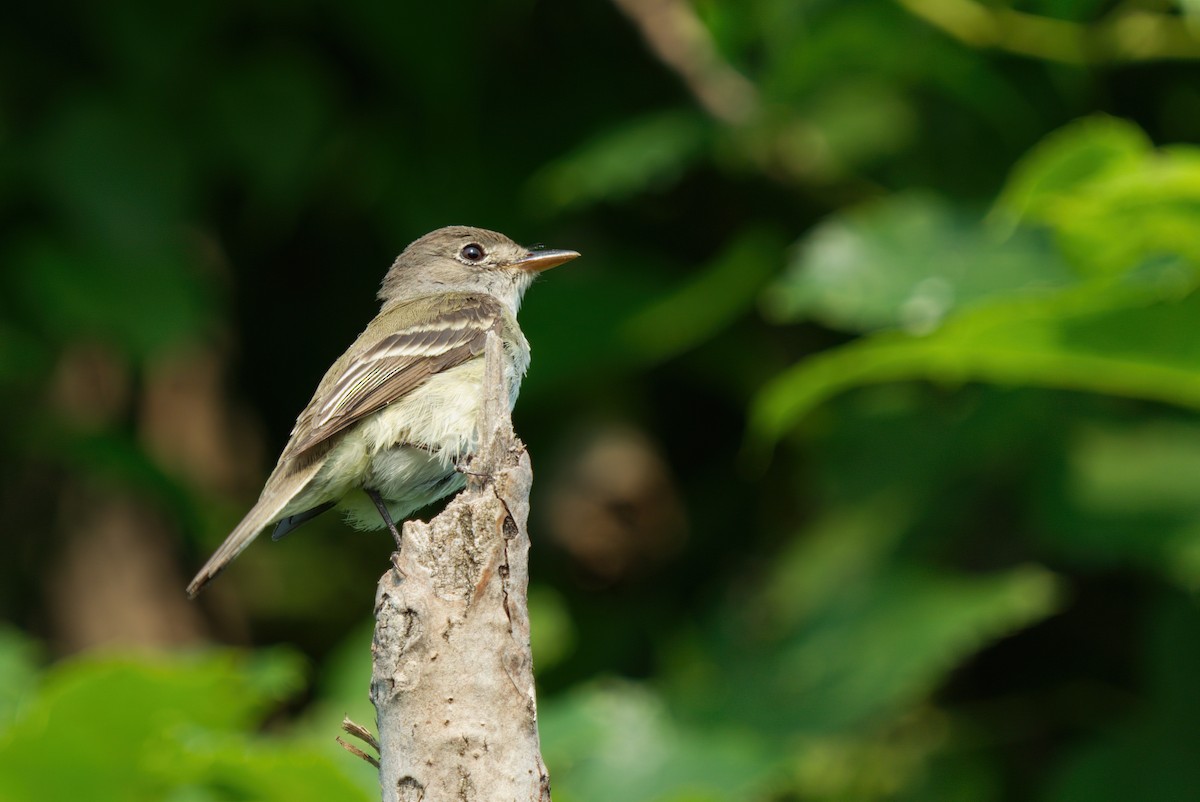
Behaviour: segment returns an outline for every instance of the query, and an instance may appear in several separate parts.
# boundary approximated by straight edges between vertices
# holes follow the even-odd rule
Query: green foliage
[[[1181,269],[1200,266],[1200,251],[1193,233],[1200,204],[1200,148],[1180,145],[1157,152],[1141,130],[1126,121],[1101,118],[1084,120],[1051,135],[1015,167],[1012,178],[997,200],[996,215],[1015,224],[1022,221],[1044,225],[1054,232],[1064,254],[1085,277],[1121,275],[1151,259],[1181,263]]]
[[[90,799],[277,800],[370,798],[345,775],[336,762],[337,754],[306,743],[249,735],[271,709],[300,689],[303,663],[290,653],[264,651],[251,656],[226,652],[188,657],[97,656],[61,663],[50,669],[19,707],[17,715],[0,732],[0,796],[7,800],[68,799],[76,795],[84,777]]]
[[[703,118],[691,111],[671,111],[657,115],[637,118],[615,130],[603,133],[579,147],[577,151],[557,160],[532,178],[530,186],[530,202],[534,209],[545,211],[560,211],[601,201],[618,202],[638,193],[661,188],[680,177],[701,152],[710,129]]]
[[[766,254],[779,253],[779,238],[766,231],[748,231],[736,238],[709,264],[698,269],[695,276],[631,316],[618,330],[627,348],[640,361],[657,361],[680,354],[714,338],[752,307],[758,292],[777,266]]]
[[[1046,516],[1057,523],[1046,545],[1069,560],[1096,567],[1111,569],[1126,565],[1137,565],[1192,593],[1200,587],[1200,528],[1197,524],[1197,500],[1189,479],[1199,444],[1194,425],[1177,421],[1158,421],[1129,426],[1093,426],[1080,430],[1072,439],[1067,452],[1068,466],[1060,492],[1045,501]]]
[[[767,789],[772,756],[760,737],[751,732],[722,728],[689,727],[674,720],[662,699],[651,691],[630,683],[610,683],[580,688],[544,707],[540,715],[540,731],[544,746],[544,756],[556,779],[556,797],[571,802],[620,798],[636,802],[665,799],[671,802],[712,802],[716,800],[754,798]]]
[[[257,645],[249,651],[83,653],[43,666],[43,648],[72,642],[59,620],[62,565],[95,522],[81,495],[113,493],[164,523],[162,564],[179,557],[177,585],[244,510],[313,384],[370,316],[379,275],[402,244],[439,225],[470,222],[585,254],[532,289],[520,314],[535,357],[515,418],[539,469],[533,501],[531,620],[545,754],[558,800],[891,802],[1176,799],[1195,797],[1200,564],[1200,95],[1195,80],[1200,4],[1042,0],[694,0],[648,25],[657,52],[614,4],[346,2],[335,6],[200,2],[175,7],[128,0],[102,6],[26,6],[0,26],[0,439],[0,614],[39,637],[0,629],[0,800],[374,799],[375,773],[332,743],[343,716],[369,724],[370,594],[389,546],[326,515],[279,544],[256,543],[223,578],[206,620],[217,638]],[[642,432],[657,472],[607,468],[611,486],[576,488],[585,505],[562,507],[555,478],[570,477],[596,421]],[[629,574],[599,578],[563,544],[595,522],[631,537]],[[298,656],[263,647],[286,641],[314,656],[311,689]],[[713,114],[712,99],[733,97],[743,114]],[[119,574],[89,562],[94,583]]]
[[[755,411],[755,435],[766,440],[777,438],[815,405],[853,386],[916,378],[951,383],[975,381],[1068,388],[1200,406],[1200,346],[1191,331],[1200,299],[1195,293],[1200,256],[1188,231],[1200,224],[1200,206],[1189,199],[1192,183],[1200,190],[1199,154],[1183,147],[1155,154],[1131,126],[1100,119],[1055,134],[1016,169],[997,206],[997,215],[1013,222],[1039,223],[1054,232],[1062,255],[1021,241],[1033,236],[1020,227],[1006,236],[981,223],[964,231],[926,200],[897,198],[852,220],[829,222],[809,237],[786,279],[775,286],[768,297],[780,317],[807,315],[844,328],[883,330],[807,361],[780,375],[760,394]],[[1074,279],[1061,260],[1072,262],[1078,272]],[[1123,232],[1115,249],[1113,232]]]
[[[1033,297],[1050,294],[1078,282],[1041,236],[1022,230],[1005,239],[985,229],[945,201],[932,196],[900,194],[821,223],[800,243],[786,273],[773,285],[764,300],[773,319],[784,323],[810,317],[834,328],[857,332],[898,328],[917,335],[933,332],[948,316],[999,296]]]
[[[887,501],[840,513],[814,525],[765,579],[760,597],[743,603],[723,626],[714,649],[711,643],[677,658],[688,674],[685,699],[702,700],[712,720],[751,722],[759,732],[841,735],[895,718],[924,698],[948,669],[985,644],[1052,613],[1056,607],[1057,581],[1044,570],[1029,566],[986,578],[930,574],[891,555],[910,521]],[[720,693],[721,686],[742,689],[741,693]],[[693,683],[712,684],[707,690]]]
[[[1096,736],[1067,761],[1057,780],[1049,787],[1045,799],[1085,799],[1104,802],[1134,798],[1165,800],[1187,800],[1200,780],[1200,769],[1190,757],[1190,746],[1200,735],[1200,716],[1192,684],[1200,665],[1200,652],[1193,636],[1200,621],[1193,600],[1170,595],[1158,602],[1152,630],[1146,636],[1144,665],[1140,667],[1154,692],[1141,709],[1131,712],[1121,724]]]
[[[19,633],[7,627],[2,627],[0,631],[0,724],[6,727],[13,719],[26,699],[31,697],[37,685],[38,677],[35,646]]]

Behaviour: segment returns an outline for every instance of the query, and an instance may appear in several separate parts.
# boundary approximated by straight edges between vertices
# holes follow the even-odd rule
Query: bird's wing
[[[417,321],[381,337],[360,354],[350,359],[345,357],[333,366],[298,420],[282,459],[296,459],[334,435],[409,393],[434,375],[463,363],[484,351],[488,330],[501,331],[503,312],[499,301],[489,295],[457,295],[453,298],[436,297],[409,302],[426,306],[417,314],[398,309],[390,313],[401,319]],[[381,314],[379,324],[386,327],[388,318]]]

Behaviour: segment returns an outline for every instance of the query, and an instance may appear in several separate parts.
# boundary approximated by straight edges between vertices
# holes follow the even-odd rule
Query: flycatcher
[[[496,231],[456,226],[437,230],[409,244],[387,272],[380,288],[381,311],[326,373],[310,402],[300,414],[288,441],[256,504],[188,585],[188,595],[193,597],[268,526],[275,525],[275,539],[332,507],[341,507],[350,523],[361,529],[388,528],[400,542],[396,524],[414,511],[465,486],[465,477],[455,466],[479,445],[478,422],[482,406],[485,344],[489,330],[500,335],[511,409],[530,360],[530,348],[515,319],[523,296],[538,273],[580,256],[573,250],[526,249]]]

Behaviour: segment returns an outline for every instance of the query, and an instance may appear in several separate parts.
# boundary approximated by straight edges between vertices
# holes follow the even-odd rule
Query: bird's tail
[[[188,598],[193,598],[255,539],[262,530],[277,520],[288,499],[276,496],[269,498],[265,496],[260,499],[195,576],[187,588]]]

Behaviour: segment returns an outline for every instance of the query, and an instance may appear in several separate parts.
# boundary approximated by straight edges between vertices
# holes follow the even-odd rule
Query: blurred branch
[[[1082,65],[1118,62],[1200,58],[1200,41],[1186,19],[1177,16],[1137,9],[1118,9],[1099,22],[1089,25],[1001,8],[988,7],[972,0],[896,0],[908,11],[964,43],[973,47],[998,49],[1022,55],[1069,64]]]
[[[428,524],[410,520],[403,529],[403,549],[393,555],[393,568],[381,578],[377,595],[371,697],[377,712],[380,752],[380,779],[384,802],[492,799],[550,802],[549,778],[540,753],[533,678],[527,598],[529,541],[526,526],[532,475],[528,454],[511,429],[499,338],[490,333],[485,360],[485,400],[480,430],[481,452],[472,459],[469,487]]]
[[[716,119],[728,124],[744,123],[755,115],[759,107],[758,92],[752,83],[739,73],[720,56],[707,30],[686,0],[613,0],[615,4],[637,27],[655,55],[678,74],[703,108]]]
[[[841,184],[840,192],[858,197],[875,194],[875,188],[859,177],[847,175],[839,164],[825,133],[794,112],[771,109],[777,116],[765,115],[758,88],[721,56],[710,33],[687,0],[612,0],[615,4],[638,28],[650,49],[664,64],[675,72],[708,115],[732,129],[737,143],[734,149],[745,157],[750,165],[771,179],[795,186],[817,183],[827,192],[833,184]]]

